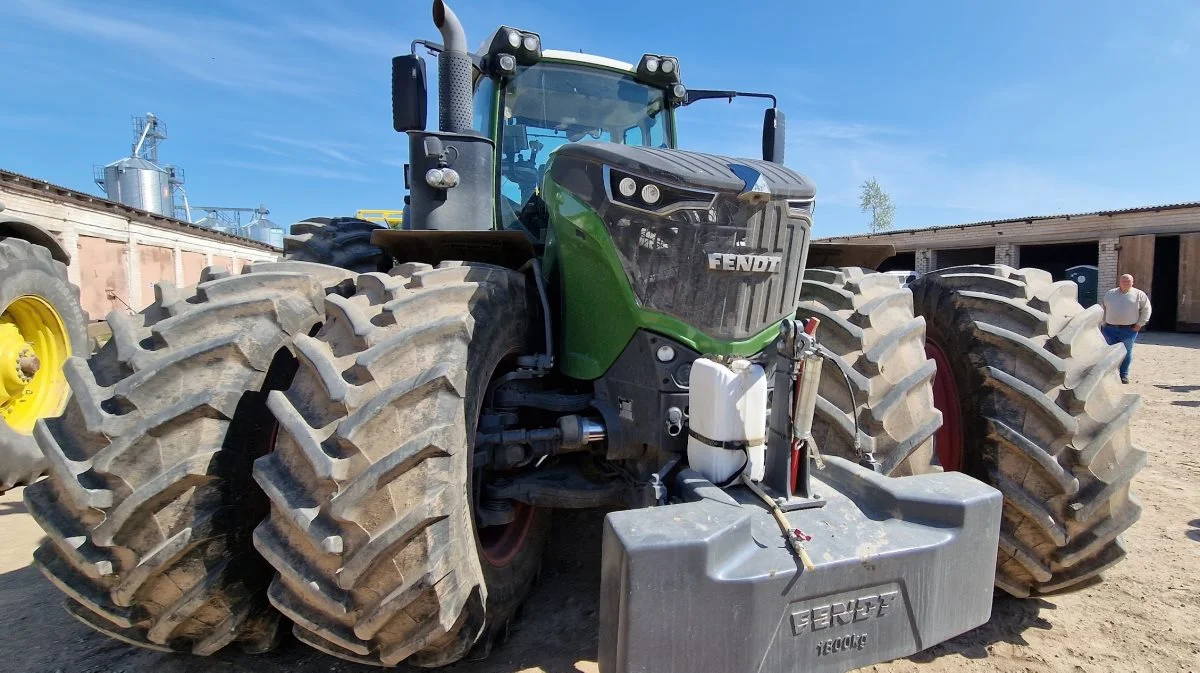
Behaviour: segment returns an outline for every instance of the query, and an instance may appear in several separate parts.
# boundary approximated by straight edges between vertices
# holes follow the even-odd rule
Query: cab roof
[[[601,56],[561,50],[543,50],[543,58],[561,61],[618,69],[633,74],[637,71],[633,64]]]

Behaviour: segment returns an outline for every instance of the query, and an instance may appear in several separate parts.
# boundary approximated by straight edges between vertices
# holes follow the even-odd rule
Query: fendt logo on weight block
[[[866,595],[812,608],[807,608],[792,612],[791,617],[793,634],[798,636],[808,632],[814,632],[834,627],[881,618],[889,615],[898,595],[897,590],[883,593]]]
[[[781,263],[781,257],[757,255],[726,253],[708,253],[708,269],[714,271],[744,272],[761,273],[777,273]]]

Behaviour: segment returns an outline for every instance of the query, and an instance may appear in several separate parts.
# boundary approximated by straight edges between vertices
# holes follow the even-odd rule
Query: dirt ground
[[[1137,346],[1131,391],[1143,395],[1145,404],[1133,425],[1142,446],[1149,450],[1149,464],[1134,483],[1144,509],[1141,519],[1125,536],[1130,556],[1098,582],[1072,592],[1026,600],[997,598],[990,623],[909,658],[862,669],[879,673],[939,673],[952,671],[1061,672],[1200,671],[1200,453],[1196,449],[1200,435],[1200,336],[1151,334]],[[111,641],[76,622],[59,606],[60,594],[28,562],[41,533],[27,514],[18,489],[0,498],[0,670],[17,672],[104,673],[144,672],[181,673],[219,672],[296,673],[378,671],[319,654],[289,638],[273,653],[253,657],[230,652],[209,658],[162,654]],[[509,638],[484,661],[463,663],[444,670],[450,673],[595,673],[601,514],[559,515],[542,579]]]

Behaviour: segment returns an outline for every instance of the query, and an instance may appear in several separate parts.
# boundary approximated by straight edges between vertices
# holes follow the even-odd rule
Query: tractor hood
[[[676,150],[645,148],[609,143],[580,142],[561,146],[552,153],[545,187],[552,214],[566,206],[557,189],[565,190],[593,211],[603,224],[640,308],[674,317],[718,342],[729,343],[757,339],[773,324],[793,313],[797,304],[809,241],[815,187],[807,178],[779,164],[758,160],[730,158]]]
[[[558,160],[572,159],[595,162],[680,187],[714,191],[740,193],[754,191],[793,200],[812,200],[815,196],[815,186],[810,180],[786,167],[769,161],[727,157],[679,150],[650,148],[600,142],[580,142],[563,145],[555,151]]]

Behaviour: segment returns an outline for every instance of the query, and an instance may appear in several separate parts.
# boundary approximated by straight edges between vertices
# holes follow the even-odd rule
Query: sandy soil
[[[1142,518],[1125,536],[1131,556],[1098,582],[1072,592],[1026,600],[997,598],[990,623],[910,658],[861,669],[881,673],[939,673],[953,671],[1058,672],[1200,671],[1200,456],[1196,449],[1200,435],[1200,336],[1147,335],[1137,347],[1131,391],[1143,394],[1145,405],[1133,424],[1141,444],[1150,451],[1148,466],[1134,482],[1144,509]],[[96,673],[144,672],[183,673],[215,672],[296,673],[378,671],[324,656],[289,639],[272,654],[252,657],[229,652],[210,658],[160,654],[109,640],[74,621],[59,605],[61,596],[28,562],[41,533],[25,511],[19,490],[0,496],[0,638],[0,671]],[[445,670],[449,673],[595,673],[600,513],[557,516],[552,549],[539,584],[509,638],[484,661],[465,662]]]

